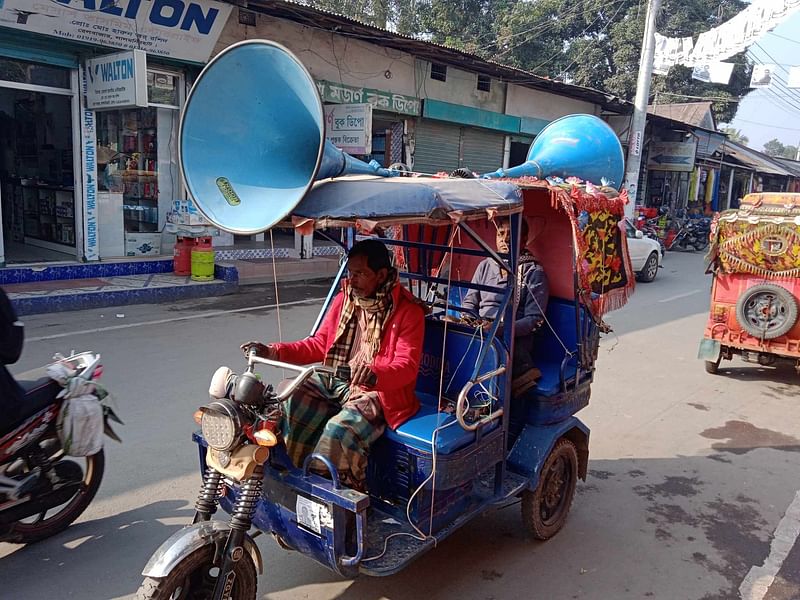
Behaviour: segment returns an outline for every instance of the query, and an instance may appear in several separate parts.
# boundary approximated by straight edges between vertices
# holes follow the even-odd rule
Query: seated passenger
[[[532,358],[535,333],[543,322],[549,296],[549,287],[546,274],[542,266],[528,249],[529,233],[527,221],[523,217],[521,229],[522,249],[520,253],[517,280],[518,303],[516,313],[512,376],[512,395],[518,396],[532,388],[541,374],[534,364]],[[462,302],[463,307],[478,313],[481,318],[489,322],[497,318],[502,300],[502,294],[476,290],[469,290]],[[495,260],[490,257],[481,262],[473,275],[472,283],[502,288],[507,285],[507,272],[501,269]],[[497,223],[496,247],[499,253],[509,253],[510,231],[510,222],[505,219]]]
[[[336,296],[316,334],[298,342],[269,344],[251,342],[241,345],[244,352],[254,347],[258,356],[300,365],[322,362],[332,369],[348,364],[352,374],[349,382],[320,376],[310,378],[285,402],[283,436],[290,458],[298,468],[310,453],[319,453],[330,459],[344,484],[363,491],[369,447],[382,435],[386,424],[395,429],[419,411],[419,402],[414,393],[422,350],[424,331],[424,312],[414,296],[399,283],[397,270],[392,267],[387,247],[377,240],[364,240],[354,245],[348,256],[349,279],[344,282],[343,291]],[[314,463],[314,470],[322,474],[326,472],[324,466]]]

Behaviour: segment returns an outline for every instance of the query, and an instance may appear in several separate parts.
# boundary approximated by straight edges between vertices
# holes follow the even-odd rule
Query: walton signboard
[[[144,50],[147,54],[200,63],[207,62],[233,7],[213,0],[153,0],[146,2],[138,0],[5,0],[0,2],[0,26],[8,27],[80,42],[85,42],[115,48]]]

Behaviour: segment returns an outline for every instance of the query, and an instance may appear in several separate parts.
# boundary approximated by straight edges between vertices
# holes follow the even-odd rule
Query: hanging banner
[[[701,33],[690,54],[686,58],[673,51],[674,63],[689,66],[724,60],[744,50],[800,9],[800,0],[753,0],[748,6],[732,18],[714,29]],[[664,38],[669,41],[662,42],[662,48],[669,49],[677,48],[677,41],[681,38]]]
[[[76,41],[123,49],[140,49],[148,54],[201,63],[207,62],[232,10],[231,5],[212,0],[102,0],[0,0],[0,26]]]
[[[649,150],[647,168],[652,170],[669,171],[692,171],[694,168],[696,149],[696,142],[661,142],[651,141],[649,145]]]
[[[372,141],[371,137],[372,125],[372,104],[337,104],[324,106],[326,125],[326,138],[337,147],[350,154],[359,155],[372,154]]]
[[[764,88],[769,87],[772,81],[772,75],[775,71],[776,66],[773,64],[754,64],[750,84],[750,88]]]
[[[655,32],[655,49],[653,71],[657,74],[666,75],[671,67],[677,64],[683,64],[688,60],[693,48],[693,41],[691,37],[679,38],[668,38]]]
[[[729,83],[734,65],[733,63],[717,62],[712,63],[706,63],[695,65],[691,77],[696,80],[708,83],[712,83],[726,85]]]
[[[86,65],[88,80],[86,95],[87,108],[95,110],[102,110],[135,107],[144,107],[148,106],[147,85],[146,54],[140,50],[132,50],[87,60]]]
[[[787,88],[797,89],[800,88],[800,66],[792,66],[788,68],[788,75],[786,85]]]

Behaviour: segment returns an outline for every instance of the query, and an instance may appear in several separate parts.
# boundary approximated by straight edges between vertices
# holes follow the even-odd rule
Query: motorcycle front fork
[[[214,557],[214,563],[219,569],[212,600],[223,600],[230,597],[235,579],[234,564],[244,557],[244,539],[251,526],[253,515],[262,492],[263,482],[263,467],[260,465],[255,468],[251,477],[243,482],[240,493],[231,515],[230,530],[224,547],[218,547]],[[222,489],[222,475],[209,466],[196,505],[196,510],[193,522],[209,521],[217,509]]]

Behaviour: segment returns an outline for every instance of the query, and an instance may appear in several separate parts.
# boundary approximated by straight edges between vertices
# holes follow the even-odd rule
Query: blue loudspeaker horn
[[[525,163],[509,169],[499,169],[495,172],[485,174],[482,178],[515,178],[527,176],[536,177],[541,179],[553,176],[564,178],[574,176],[598,185],[604,181],[617,189],[621,186],[624,172],[624,160],[622,147],[616,134],[604,121],[594,115],[576,114],[560,118],[550,123],[538,134],[530,148]]]
[[[181,119],[179,138],[179,157],[183,176],[190,194],[201,213],[214,225],[233,233],[247,235],[265,231],[285,217],[301,200],[315,180],[347,174],[392,175],[392,171],[380,168],[376,162],[368,164],[351,157],[326,140],[323,107],[314,80],[297,58],[281,45],[265,40],[249,40],[232,45],[216,56],[203,70],[192,88]]]

